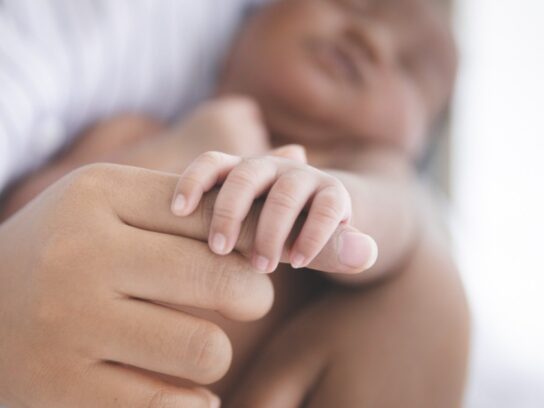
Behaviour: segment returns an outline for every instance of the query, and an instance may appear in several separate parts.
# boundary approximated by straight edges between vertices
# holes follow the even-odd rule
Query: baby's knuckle
[[[238,167],[232,171],[228,178],[228,183],[236,188],[247,189],[253,189],[255,186],[255,173],[250,166],[245,165]]]
[[[313,252],[314,249],[319,247],[323,245],[322,236],[321,234],[307,234],[309,235],[305,235],[303,240],[298,244],[300,250],[304,253],[309,253]]]
[[[314,214],[317,220],[323,222],[336,221],[342,219],[343,208],[335,197],[326,195],[320,198],[319,204],[316,206]]]
[[[277,209],[281,211],[286,210],[292,210],[297,207],[298,200],[293,190],[287,189],[282,189],[278,188],[271,194],[268,196],[267,200],[273,208]]]
[[[229,205],[216,205],[213,212],[213,216],[215,220],[221,223],[232,224],[236,223],[241,222],[241,218],[236,209]]]

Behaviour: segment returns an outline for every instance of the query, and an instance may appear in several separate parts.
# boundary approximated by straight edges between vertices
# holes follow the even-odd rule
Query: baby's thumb
[[[378,256],[378,247],[375,240],[368,235],[362,233],[351,226],[342,224],[336,230],[323,249],[310,264],[309,268],[318,270],[323,272],[349,274],[357,274],[368,270],[376,263]]]
[[[306,164],[307,160],[306,152],[305,148],[301,145],[291,144],[293,145],[288,145],[272,150],[269,154],[273,156],[280,157],[300,162]]]

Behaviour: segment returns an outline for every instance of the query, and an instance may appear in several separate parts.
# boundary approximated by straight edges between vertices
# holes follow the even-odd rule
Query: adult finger
[[[306,164],[307,160],[306,149],[301,145],[291,144],[293,145],[288,145],[280,147],[271,151],[269,155],[288,159],[300,162]]]
[[[134,299],[121,299],[109,316],[109,325],[104,325],[104,329],[95,335],[102,347],[95,358],[107,361],[112,361],[175,377],[187,379],[200,384],[209,384],[220,379],[227,371],[232,359],[232,347],[226,334],[217,326],[210,322],[170,308]]]
[[[217,192],[213,192],[206,194],[195,212],[184,218],[176,217],[170,210],[171,199],[179,176],[132,167],[100,164],[88,166],[77,171],[62,181],[70,184],[77,189],[92,190],[94,199],[87,202],[90,207],[101,205],[111,209],[112,223],[121,222],[140,229],[173,235],[178,235],[206,242]],[[369,254],[369,236],[342,236],[346,226],[340,226],[317,257],[309,266],[314,269],[326,272],[352,273],[363,271],[368,264],[360,262],[364,254]],[[236,248],[245,255],[249,255],[254,241],[258,217],[263,203],[257,203],[244,222]],[[347,266],[340,262],[340,258],[348,259],[342,255],[354,256],[348,264],[360,263],[357,267]],[[282,257],[282,262],[290,262],[286,251]],[[338,241],[341,237],[348,238],[344,241]]]
[[[219,398],[203,388],[183,388],[173,386],[143,373],[121,365],[103,362],[99,362],[90,367],[86,373],[86,384],[77,395],[78,401],[68,402],[65,406],[85,408],[107,407],[126,408],[219,408],[220,404]],[[61,406],[57,400],[55,406]]]
[[[131,255],[130,259],[125,259],[122,264],[114,265],[114,269],[119,271],[113,284],[117,291],[128,296],[178,306],[187,306],[217,311],[228,318],[243,321],[255,320],[264,316],[271,307],[273,300],[273,289],[270,279],[255,272],[245,257],[238,253],[231,254],[228,259],[210,252],[206,243],[182,237],[140,230],[127,226],[119,232],[120,240]],[[194,267],[195,259],[199,259],[198,269]]]

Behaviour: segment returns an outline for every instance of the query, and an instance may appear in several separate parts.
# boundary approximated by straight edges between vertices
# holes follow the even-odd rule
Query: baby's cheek
[[[426,106],[422,98],[414,89],[400,85],[396,90],[383,99],[381,104],[381,112],[373,116],[381,118],[381,123],[377,124],[377,128],[382,130],[382,134],[386,143],[392,143],[398,148],[412,155],[417,155],[423,147],[428,125],[428,114]],[[376,130],[376,134],[380,134],[380,130]]]
[[[418,155],[424,147],[426,138],[428,131],[428,113],[424,105],[421,101],[415,101],[412,103],[407,105],[406,114],[404,121],[404,131],[399,132],[399,146],[412,155]]]

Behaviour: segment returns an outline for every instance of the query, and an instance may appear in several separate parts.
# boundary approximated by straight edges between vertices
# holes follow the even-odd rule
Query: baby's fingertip
[[[171,205],[171,210],[174,215],[179,216],[184,216],[186,215],[187,205],[187,201],[186,197],[182,194],[177,194],[174,198]]]
[[[232,250],[228,246],[228,239],[224,234],[220,233],[210,233],[209,244],[211,250],[218,255],[228,255]]]
[[[290,263],[293,268],[296,269],[304,268],[305,267],[310,263],[303,254],[299,253],[293,253],[290,258]]]
[[[266,257],[261,255],[255,254],[252,259],[252,263],[253,267],[257,270],[257,272],[264,274],[268,274],[274,272],[275,270],[278,266],[278,262],[273,262],[269,259]]]
[[[338,259],[341,264],[349,268],[362,272],[367,270],[374,266],[378,257],[378,247],[376,241],[368,235],[357,232],[345,231],[338,237]]]

